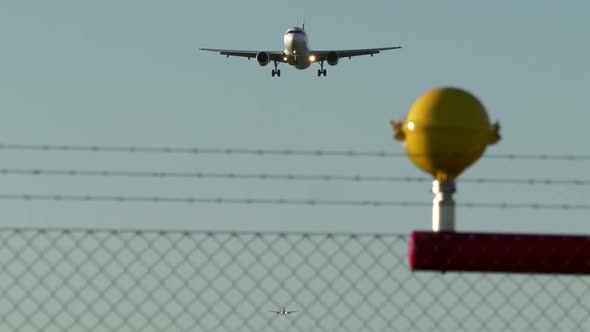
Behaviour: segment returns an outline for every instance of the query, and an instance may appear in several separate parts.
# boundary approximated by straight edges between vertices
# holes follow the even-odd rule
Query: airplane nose
[[[304,38],[299,38],[299,36],[294,35],[290,34],[292,35],[286,35],[284,41],[287,48],[292,50],[295,49],[301,49],[305,47],[306,43]]]
[[[284,38],[284,43],[286,48],[288,49],[292,49],[294,45],[293,40],[293,39],[292,35],[286,35]]]

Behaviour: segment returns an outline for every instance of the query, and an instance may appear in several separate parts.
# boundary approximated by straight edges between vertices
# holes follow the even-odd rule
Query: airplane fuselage
[[[310,59],[311,52],[309,46],[309,41],[307,35],[303,29],[298,27],[293,27],[286,32],[284,36],[285,55],[288,63],[298,69],[305,69],[309,67],[312,62]]]

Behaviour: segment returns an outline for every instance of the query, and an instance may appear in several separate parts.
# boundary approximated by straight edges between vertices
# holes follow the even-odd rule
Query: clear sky
[[[401,152],[402,144],[393,140],[388,121],[402,118],[416,98],[433,87],[452,85],[464,88],[479,96],[493,120],[501,122],[502,141],[486,150],[488,154],[589,154],[587,91],[590,84],[589,3],[585,1],[352,1],[348,2],[304,1],[75,1],[1,1],[0,5],[0,143],[343,150]],[[45,202],[0,201],[3,226],[53,226],[94,227],[404,232],[431,227],[430,207],[318,207],[308,206]],[[431,201],[430,183],[377,183],[115,178],[0,175],[0,194],[67,194],[273,198],[354,200]],[[249,156],[1,151],[1,168],[28,168],[107,170],[210,171],[240,173],[423,176],[406,158],[367,158],[259,157]],[[305,19],[312,49],[362,48],[401,45],[403,49],[341,61],[337,67],[328,67],[328,77],[317,78],[316,69],[301,71],[283,65],[281,79],[270,77],[271,67],[260,67],[253,61],[196,51],[199,47],[281,50],[284,31]],[[589,233],[588,211],[463,208],[457,210],[457,229],[470,230]],[[589,186],[540,186],[461,183],[459,178],[456,202],[494,202],[590,204]],[[589,161],[513,161],[484,157],[462,177],[513,178],[588,179]]]

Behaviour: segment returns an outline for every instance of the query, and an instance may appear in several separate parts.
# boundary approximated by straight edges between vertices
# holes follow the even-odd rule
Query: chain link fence
[[[407,235],[386,235],[298,233],[262,233],[70,230],[0,230],[0,331],[30,332],[99,331],[327,331],[590,331],[590,277],[549,275],[409,272],[407,260]],[[283,309],[299,311],[287,316],[279,316],[269,311]]]

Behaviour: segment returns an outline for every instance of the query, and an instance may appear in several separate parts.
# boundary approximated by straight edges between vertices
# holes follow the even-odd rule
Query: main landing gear
[[[275,70],[274,68],[272,71],[272,76],[273,78],[276,74],[277,77],[280,77],[280,70],[278,68],[278,61],[274,61]]]
[[[321,67],[322,68],[318,69],[317,75],[318,73],[318,77],[321,77],[323,75],[325,77],[327,73],[326,69],[323,68],[324,64],[324,61],[320,61],[320,65]]]

